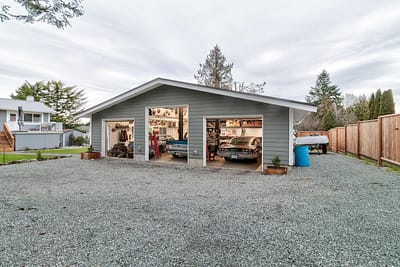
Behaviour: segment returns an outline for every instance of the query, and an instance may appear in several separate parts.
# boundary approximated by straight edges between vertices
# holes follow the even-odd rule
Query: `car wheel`
[[[179,156],[174,154],[171,155],[175,158],[179,158]]]
[[[322,146],[322,150],[323,154],[326,154],[327,152],[327,144],[323,144]]]
[[[224,157],[225,160],[228,161],[232,161],[232,159],[228,157]]]

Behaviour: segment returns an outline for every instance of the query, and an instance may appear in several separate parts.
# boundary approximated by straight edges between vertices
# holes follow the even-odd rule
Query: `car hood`
[[[257,147],[253,145],[248,146],[250,145],[235,145],[229,144],[225,144],[221,146],[221,148],[228,149],[254,149]]]

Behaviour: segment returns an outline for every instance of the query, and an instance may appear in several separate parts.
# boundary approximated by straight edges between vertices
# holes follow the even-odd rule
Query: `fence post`
[[[360,159],[360,143],[361,145],[360,138],[360,122],[357,122],[357,158]]]
[[[337,137],[339,136],[338,132],[339,134],[338,127],[336,127],[336,153],[340,152],[339,151],[339,143],[338,142],[339,138]]]
[[[347,125],[345,125],[344,128],[344,152],[346,156],[347,154]]]
[[[378,158],[377,161],[378,167],[381,167],[382,165],[382,118],[380,115],[378,118],[378,149],[377,153]]]

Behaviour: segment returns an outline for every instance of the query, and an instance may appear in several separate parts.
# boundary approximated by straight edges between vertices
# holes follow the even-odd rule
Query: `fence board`
[[[330,144],[329,143],[330,149],[330,151],[337,151],[337,133],[336,129],[330,129],[328,132],[328,136]]]
[[[345,140],[346,146],[346,152],[349,152],[356,155],[358,154],[358,125],[353,125],[347,125],[346,134],[346,142]]]
[[[338,151],[341,152],[345,153],[346,152],[345,149],[346,140],[345,137],[345,127],[337,127],[337,138],[338,142],[337,147],[338,147]]]
[[[378,133],[379,129],[378,126],[378,122],[377,120],[374,120],[370,121],[364,121],[360,122],[360,148],[359,150],[361,155],[364,156],[377,160],[378,160],[378,154],[377,156],[378,147],[377,147],[379,143],[378,140]]]
[[[382,156],[384,159],[400,163],[400,114],[397,114],[397,116],[383,116],[382,119]]]

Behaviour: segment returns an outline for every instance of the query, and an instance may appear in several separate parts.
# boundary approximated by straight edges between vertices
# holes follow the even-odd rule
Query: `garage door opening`
[[[261,171],[262,167],[262,145],[263,121],[261,117],[252,117],[248,118],[206,118],[206,125],[205,133],[206,139],[206,166],[210,167],[214,167],[255,171]]]
[[[106,156],[108,157],[127,158],[134,159],[134,120],[105,120],[106,132],[105,138],[106,150]]]
[[[148,150],[148,159],[152,161],[156,161],[174,163],[182,163],[187,164],[188,146],[188,106],[176,106],[174,107],[152,107],[148,108],[148,119],[147,123],[149,129]]]

